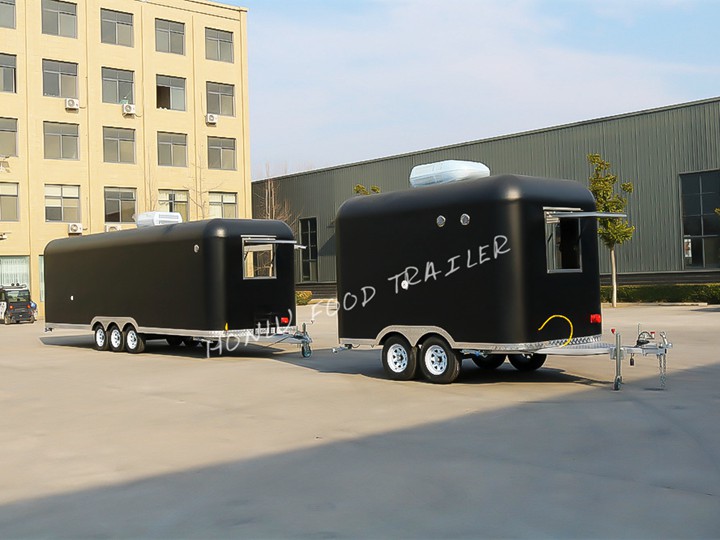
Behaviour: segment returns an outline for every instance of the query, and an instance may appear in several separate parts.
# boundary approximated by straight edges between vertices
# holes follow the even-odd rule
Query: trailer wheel
[[[94,328],[94,346],[95,350],[102,351],[107,351],[109,347],[109,341],[107,333],[102,324],[97,324]]]
[[[107,334],[108,336],[109,346],[110,350],[114,352],[122,352],[125,348],[125,339],[122,331],[118,327],[117,325],[113,324],[108,328]]]
[[[485,370],[494,370],[498,368],[505,362],[506,356],[505,354],[486,354],[488,355],[472,356],[472,360],[478,368]]]
[[[385,341],[382,353],[382,365],[387,375],[392,379],[406,381],[414,378],[417,370],[417,348],[411,346],[407,339],[401,336],[392,336]]]
[[[525,354],[512,354],[508,355],[510,363],[519,371],[526,372],[534,371],[542,367],[546,360],[547,355],[543,354],[534,354],[529,353]]]
[[[137,332],[137,331],[132,325],[128,325],[125,330],[124,334],[125,346],[127,352],[135,354],[142,353],[145,349],[145,337]]]
[[[183,338],[179,336],[167,336],[166,339],[167,342],[170,347],[175,348],[180,347],[183,343]]]
[[[439,384],[446,384],[451,383],[458,377],[460,370],[460,361],[456,352],[450,347],[446,341],[438,337],[430,337],[423,342],[421,349],[422,360],[421,361],[421,368],[424,376],[429,382]]]
[[[303,343],[301,346],[301,354],[303,358],[307,358],[311,356],[312,355],[312,351],[311,347],[309,343]]]

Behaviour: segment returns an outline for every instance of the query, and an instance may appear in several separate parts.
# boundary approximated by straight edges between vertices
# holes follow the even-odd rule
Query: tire
[[[109,346],[110,350],[114,352],[120,352],[124,351],[125,347],[125,337],[123,333],[117,325],[113,324],[108,327],[107,331]]]
[[[489,371],[494,370],[498,368],[505,362],[506,356],[505,354],[491,354],[483,356],[471,356],[472,360],[478,368]]]
[[[142,353],[145,349],[145,337],[141,334],[138,333],[134,326],[128,325],[125,330],[124,333],[125,348],[127,352],[134,354]]]
[[[406,381],[414,378],[417,371],[417,348],[411,346],[407,339],[401,336],[392,336],[385,341],[382,353],[382,364],[385,372],[392,380]]]
[[[449,384],[456,380],[460,371],[460,360],[456,352],[452,350],[446,341],[438,337],[430,337],[422,344],[421,351],[421,365],[422,373],[429,382],[437,384]]]
[[[109,348],[109,341],[107,333],[105,329],[101,324],[97,324],[94,328],[94,336],[93,345],[95,350],[102,351],[107,351]]]
[[[170,347],[175,348],[180,347],[183,343],[183,338],[179,336],[167,336],[166,339],[167,342]]]
[[[312,354],[312,350],[310,345],[311,344],[305,343],[301,345],[301,354],[303,358],[309,358]]]
[[[518,371],[525,372],[534,371],[542,367],[546,360],[547,355],[543,354],[534,354],[529,353],[525,354],[511,354],[507,356],[510,362]]]

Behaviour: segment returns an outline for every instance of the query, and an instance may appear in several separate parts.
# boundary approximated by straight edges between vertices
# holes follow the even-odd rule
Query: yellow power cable
[[[567,345],[571,342],[573,334],[574,328],[573,330],[573,325],[569,318],[563,315],[556,314],[549,317],[538,329],[538,332],[542,330],[548,322],[554,318],[561,318],[567,321],[570,326],[570,335],[566,341],[560,346],[563,347]]]

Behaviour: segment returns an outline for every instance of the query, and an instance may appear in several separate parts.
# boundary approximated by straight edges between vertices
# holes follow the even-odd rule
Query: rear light
[[[283,324],[289,324],[290,320],[289,317],[281,317],[280,319],[280,323]]]
[[[14,306],[10,305],[8,308],[8,310],[13,310],[14,308]]]
[[[600,324],[602,323],[602,319],[601,314],[591,314],[590,317],[590,323],[593,324]]]
[[[27,306],[27,309],[32,309],[31,305],[29,303]]]

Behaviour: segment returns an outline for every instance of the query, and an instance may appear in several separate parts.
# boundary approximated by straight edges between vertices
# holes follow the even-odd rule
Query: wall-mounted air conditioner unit
[[[118,224],[113,224],[109,225],[105,225],[105,232],[113,232],[117,231],[122,230],[122,226]]]
[[[122,109],[122,114],[127,116],[128,115],[135,115],[136,113],[135,105],[133,104],[125,103],[121,105]]]
[[[213,113],[208,113],[206,116],[206,123],[209,125],[216,125],[218,121],[218,115]]]
[[[75,98],[66,98],[65,101],[65,109],[68,110],[77,110],[80,108],[80,104],[79,99]]]
[[[68,234],[73,235],[77,235],[82,234],[83,230],[82,223],[69,223],[68,226]]]

